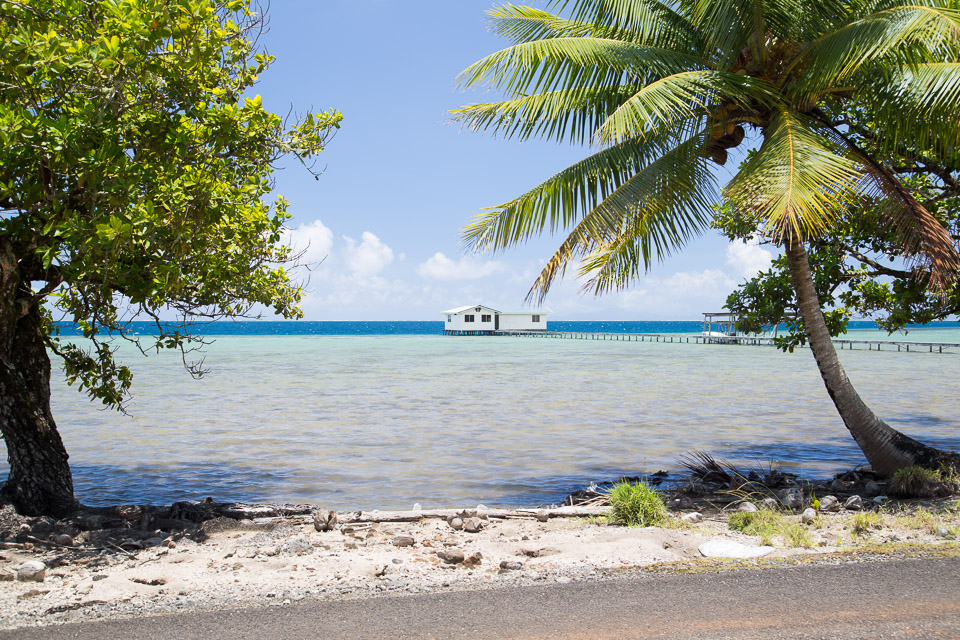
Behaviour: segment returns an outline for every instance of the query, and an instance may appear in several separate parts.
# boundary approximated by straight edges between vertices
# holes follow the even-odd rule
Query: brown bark
[[[30,304],[30,284],[20,281],[18,262],[9,241],[0,238],[0,426],[7,450],[10,474],[2,490],[21,514],[63,516],[76,508],[68,457],[52,416],[50,405],[50,361],[46,350],[44,329],[40,309],[36,304]]]
[[[798,304],[798,310],[803,321],[809,343],[826,388],[840,416],[874,470],[883,477],[889,477],[900,468],[916,465],[934,468],[943,463],[955,465],[958,458],[957,454],[941,451],[921,443],[892,428],[877,416],[863,401],[848,378],[841,364],[827,327],[814,284],[808,257],[802,242],[793,240],[786,245],[786,254]]]

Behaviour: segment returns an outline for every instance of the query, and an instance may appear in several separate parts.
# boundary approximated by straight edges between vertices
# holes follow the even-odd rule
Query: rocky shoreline
[[[82,510],[63,520],[21,517],[8,505],[0,505],[0,629],[97,619],[268,604],[279,606],[306,599],[348,598],[584,580],[616,579],[640,568],[673,571],[685,566],[718,567],[716,558],[750,558],[748,565],[792,559],[859,557],[869,547],[870,553],[919,549],[956,553],[960,513],[956,498],[890,500],[886,485],[867,472],[854,471],[820,483],[802,483],[786,474],[736,482],[704,472],[664,492],[673,517],[665,528],[612,527],[603,522],[602,492],[596,487],[570,496],[566,507],[547,509],[414,509],[403,512],[356,511],[334,512],[311,505],[250,505],[184,501],[165,507],[128,506]],[[766,540],[730,528],[730,513],[768,508],[805,532],[807,543],[798,546],[776,536]]]

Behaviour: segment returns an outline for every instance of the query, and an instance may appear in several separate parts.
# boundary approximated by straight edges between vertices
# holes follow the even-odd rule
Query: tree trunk
[[[814,284],[808,257],[802,242],[795,240],[786,244],[786,254],[800,313],[810,346],[826,388],[840,416],[875,472],[884,477],[889,477],[900,468],[916,465],[933,468],[945,463],[956,464],[957,455],[927,446],[893,429],[873,413],[862,400],[848,378],[841,364],[827,327]]]
[[[46,350],[43,324],[39,306],[27,304],[30,289],[20,282],[18,266],[8,244],[0,242],[0,428],[8,451],[9,475],[2,492],[21,514],[63,516],[74,510],[77,505],[73,493],[73,484],[67,454],[53,419],[50,407],[50,361]]]

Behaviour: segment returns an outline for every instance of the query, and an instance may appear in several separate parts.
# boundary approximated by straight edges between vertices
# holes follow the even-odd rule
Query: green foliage
[[[863,536],[868,534],[871,529],[880,529],[883,525],[883,518],[880,514],[870,511],[864,511],[853,515],[850,520],[850,526],[851,530],[855,536]]]
[[[871,318],[889,332],[904,330],[909,324],[923,324],[960,314],[960,284],[953,282],[943,291],[929,289],[913,268],[923,265],[898,258],[903,252],[901,239],[885,217],[885,202],[882,198],[870,197],[846,206],[845,215],[820,236],[812,239],[808,253],[819,298],[827,316],[828,327],[833,337],[845,333],[848,320],[853,317]],[[848,138],[890,168],[899,180],[953,238],[960,238],[960,154],[948,152],[938,144],[926,148],[917,143],[924,139],[900,141],[893,149],[883,142],[883,118],[879,112],[887,108],[881,103],[870,103],[856,108],[834,105],[829,109],[831,119],[848,127]],[[792,321],[796,305],[786,261],[783,257],[775,260],[771,269],[748,280],[728,297],[726,307],[739,315],[741,331],[758,332],[773,327],[786,316],[786,334],[779,338],[781,348],[792,348],[805,342],[802,324]],[[719,206],[712,224],[731,239],[757,237],[762,228],[756,218],[742,212],[729,201]]]
[[[808,529],[799,523],[789,521],[778,512],[767,508],[761,508],[754,512],[734,512],[728,518],[728,526],[733,530],[740,531],[749,535],[759,536],[762,544],[773,546],[778,536],[782,538],[789,547],[804,547],[808,548],[813,546],[813,540]]]
[[[157,319],[157,338],[139,346],[143,349],[190,348],[190,322],[251,314],[262,306],[286,318],[298,318],[301,291],[281,265],[292,257],[280,241],[284,221],[289,217],[287,200],[272,194],[274,165],[284,155],[306,163],[322,149],[342,118],[333,110],[288,121],[269,111],[251,90],[274,59],[257,48],[255,38],[264,23],[249,0],[0,0],[0,243],[15,255],[23,283],[44,283],[40,291],[18,290],[18,300],[0,299],[0,307],[47,304],[48,346],[64,359],[68,379],[108,405],[118,405],[130,384],[130,371],[114,362],[114,350],[97,341],[106,332],[124,333],[125,321],[135,316]],[[63,318],[75,322],[95,344],[90,350],[60,342],[51,322]],[[162,313],[180,318],[171,324],[158,321]]]
[[[504,94],[500,101],[466,105],[454,114],[467,127],[521,140],[533,137],[599,145],[597,152],[517,198],[484,211],[463,231],[466,244],[476,250],[501,250],[543,233],[567,233],[565,240],[546,264],[528,296],[543,299],[553,282],[573,264],[595,294],[626,287],[650,267],[708,229],[720,191],[708,161],[726,164],[729,151],[760,141],[729,183],[725,194],[738,221],[726,230],[735,238],[758,234],[770,242],[829,240],[845,224],[865,238],[883,238],[874,248],[884,255],[907,256],[917,268],[909,286],[919,297],[927,297],[925,286],[939,294],[955,279],[960,263],[946,215],[910,184],[914,174],[890,166],[891,155],[907,147],[928,152],[914,161],[920,168],[945,167],[958,158],[960,131],[954,115],[960,110],[960,13],[956,1],[924,0],[917,3],[837,3],[826,0],[758,2],[746,9],[740,0],[649,2],[645,0],[556,0],[548,6],[565,14],[509,5],[490,11],[491,30],[508,38],[513,44],[476,62],[459,76],[464,87],[487,85]],[[792,287],[778,266],[771,279],[744,293],[742,306],[763,304],[747,323],[757,326],[779,321],[792,302]],[[875,282],[850,292],[828,319],[834,332],[843,331],[848,307],[887,304],[892,292]],[[844,271],[846,256],[824,250],[818,259]],[[955,177],[929,170],[937,186],[957,186]],[[821,275],[822,299],[833,300],[830,272]],[[871,139],[850,123],[861,114],[869,119]],[[871,212],[871,216],[850,216],[853,209]],[[799,339],[781,345],[791,349]]]
[[[733,530],[740,531],[749,535],[755,535],[761,537],[761,544],[773,546],[775,537],[781,533],[786,524],[782,515],[770,509],[762,508],[754,512],[737,511],[728,517],[728,526]]]
[[[608,495],[608,499],[611,506],[610,521],[615,524],[644,527],[662,525],[666,520],[667,512],[666,507],[661,497],[657,492],[641,482],[634,484],[627,482],[622,482],[612,487]]]
[[[897,470],[890,480],[889,489],[892,495],[909,498],[925,498],[940,497],[954,493],[960,488],[960,478],[954,470],[945,468],[939,469],[930,469],[919,466],[912,466]]]

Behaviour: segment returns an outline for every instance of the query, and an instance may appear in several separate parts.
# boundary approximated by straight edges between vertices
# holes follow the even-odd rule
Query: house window
[[[467,323],[472,323],[476,320],[474,315],[465,315],[464,318],[464,322]]]
[[[533,315],[532,318],[532,322],[537,323],[541,322],[540,321],[540,315]]]
[[[492,318],[490,314],[485,314],[481,316],[481,322],[487,323],[491,322]]]
[[[447,323],[452,322],[452,315],[448,314],[447,317]]]

